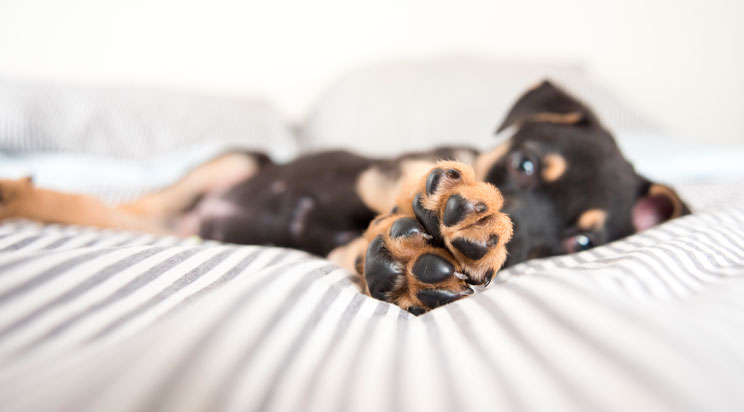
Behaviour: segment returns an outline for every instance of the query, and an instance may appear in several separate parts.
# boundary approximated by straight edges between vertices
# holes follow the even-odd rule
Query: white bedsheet
[[[352,411],[601,411],[738,412],[744,402],[741,384],[744,380],[744,304],[744,180],[678,186],[698,212],[619,241],[574,255],[530,261],[501,272],[500,280],[481,293],[416,318],[393,305],[362,295],[353,275],[320,258],[285,249],[230,245],[110,231],[20,222],[0,224],[0,403],[4,412],[261,411],[335,412]]]

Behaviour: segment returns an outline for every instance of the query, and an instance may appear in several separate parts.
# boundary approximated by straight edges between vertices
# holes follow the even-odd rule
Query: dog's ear
[[[690,210],[675,191],[666,185],[648,182],[644,186],[645,188],[636,201],[632,211],[632,222],[635,229],[638,232],[675,218],[685,215],[690,214]]]
[[[598,120],[591,110],[575,98],[556,86],[548,80],[544,80],[523,94],[513,106],[495,133],[499,133],[513,125],[519,125],[527,121],[548,122],[563,124],[599,124]]]

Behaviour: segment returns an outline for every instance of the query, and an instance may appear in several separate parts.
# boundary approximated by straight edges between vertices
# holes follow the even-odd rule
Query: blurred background
[[[83,84],[161,87],[229,95],[252,95],[266,98],[287,118],[297,123],[305,119],[318,95],[340,75],[366,65],[395,59],[428,58],[455,53],[541,65],[561,65],[582,69],[624,103],[672,133],[727,144],[741,144],[744,140],[744,4],[739,0],[614,0],[610,1],[568,0],[559,2],[544,0],[502,1],[480,0],[441,1],[425,0],[383,0],[360,2],[337,0],[294,1],[186,0],[0,0],[0,75]]]

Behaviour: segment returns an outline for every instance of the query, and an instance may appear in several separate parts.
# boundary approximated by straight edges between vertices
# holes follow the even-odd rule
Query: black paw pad
[[[407,309],[407,311],[416,316],[418,316],[426,312],[427,311],[423,308],[416,306],[412,306]]]
[[[413,218],[402,218],[394,222],[390,230],[390,236],[393,238],[408,237],[416,235],[420,235],[426,238],[431,238],[431,235],[425,232],[424,228],[419,221]]]
[[[454,266],[449,262],[438,255],[430,254],[424,254],[417,259],[413,266],[412,271],[415,276],[423,282],[430,283],[437,283],[454,276]]]
[[[453,195],[447,200],[443,216],[443,223],[447,226],[452,226],[458,223],[466,217],[470,213],[473,211],[473,205],[463,197],[456,195]]]
[[[436,168],[431,171],[427,177],[426,184],[426,191],[427,195],[430,195],[436,191],[443,175],[444,175],[444,171],[440,168]]]
[[[461,175],[461,174],[458,170],[452,169],[448,169],[446,172],[446,174],[448,178],[453,180],[460,179]]]
[[[416,294],[417,298],[428,307],[433,308],[438,307],[456,300],[462,297],[473,293],[472,289],[468,288],[459,292],[441,289],[426,289],[421,291]]]
[[[403,275],[404,266],[393,260],[389,252],[385,247],[382,235],[378,235],[371,243],[367,250],[364,274],[371,296],[381,300],[386,300],[386,293],[393,289],[397,277]]]
[[[461,178],[461,173],[454,169],[449,169],[445,170],[438,168],[436,168],[431,171],[427,177],[426,184],[426,192],[428,196],[435,193],[440,183],[442,178],[446,176],[449,179],[453,180],[457,180]]]
[[[499,236],[496,234],[492,234],[489,238],[487,242],[487,245],[489,248],[497,245],[499,240]]]
[[[473,260],[477,260],[482,258],[489,250],[487,246],[464,238],[459,237],[452,240],[451,244],[467,258]]]
[[[421,194],[418,194],[413,201],[413,210],[416,217],[423,225],[427,233],[428,233],[434,237],[435,244],[439,245],[443,245],[441,233],[439,226],[439,221],[435,213],[424,208],[421,203],[422,201]]]
[[[448,290],[430,289],[426,289],[428,290],[423,290],[417,293],[417,298],[423,303],[429,307],[434,308],[451,302],[460,298],[459,294]]]

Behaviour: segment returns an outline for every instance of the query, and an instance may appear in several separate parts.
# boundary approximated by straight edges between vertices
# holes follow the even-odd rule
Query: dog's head
[[[588,107],[546,80],[527,92],[516,102],[497,132],[513,127],[517,130],[509,140],[489,153],[482,154],[476,167],[483,174],[482,178],[501,189],[505,199],[505,212],[510,215],[515,225],[514,236],[508,247],[510,255],[505,265],[511,265],[528,259],[576,252],[609,242],[656,225],[670,219],[689,213],[689,209],[672,189],[664,185],[652,182],[636,173],[632,165],[624,158],[612,136]]]

